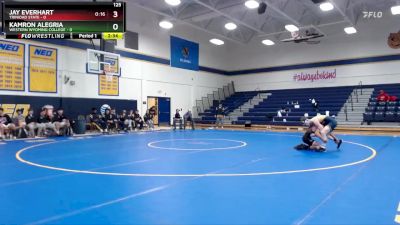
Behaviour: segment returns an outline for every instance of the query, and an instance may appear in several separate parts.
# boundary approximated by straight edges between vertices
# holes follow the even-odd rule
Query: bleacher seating
[[[391,84],[387,85],[377,85],[373,86],[374,90],[364,114],[364,121],[368,123],[375,122],[400,122],[400,106],[399,101],[379,102],[377,101],[377,97],[379,94],[379,90],[383,90],[390,95],[400,97],[400,84]]]
[[[222,101],[221,102],[221,103],[225,109],[225,115],[227,115],[254,97],[259,93],[257,92],[238,92],[236,93]],[[200,117],[201,115],[201,120],[195,121],[198,123],[208,124],[212,124],[215,123],[216,119],[215,117],[216,113],[216,109],[219,104],[219,102],[218,101],[214,101],[210,109],[206,109],[204,112],[199,114]]]
[[[272,94],[272,95],[257,105],[242,117],[238,118],[237,124],[243,124],[247,121],[251,121],[252,124],[277,125],[299,126],[302,125],[301,120],[307,112],[309,117],[315,116],[318,113],[314,111],[309,99],[314,98],[319,101],[319,113],[324,114],[328,110],[330,115],[337,115],[345,103],[352,91],[354,87],[336,87],[334,88],[323,88],[301,89],[267,91]],[[289,109],[288,115],[285,114],[278,118],[277,112],[283,107]],[[298,101],[301,108],[296,108],[290,103],[293,101]]]

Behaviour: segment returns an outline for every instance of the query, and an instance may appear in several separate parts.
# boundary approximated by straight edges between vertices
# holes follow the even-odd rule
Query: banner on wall
[[[293,76],[293,80],[296,82],[332,82],[336,80],[336,69],[332,69],[334,70],[318,70],[311,72],[303,72],[297,73]]]
[[[0,90],[24,91],[25,63],[25,45],[20,43],[16,43],[2,40],[0,43]]]
[[[34,92],[57,93],[57,49],[33,45],[29,45],[29,91]]]
[[[114,96],[119,96],[119,76],[112,76],[112,78],[111,80],[107,79],[107,76],[105,75],[98,75],[99,91],[99,95]]]
[[[171,55],[171,66],[174,67],[192,70],[198,71],[199,69],[199,44],[194,42],[189,41],[184,39],[172,36],[170,37]]]

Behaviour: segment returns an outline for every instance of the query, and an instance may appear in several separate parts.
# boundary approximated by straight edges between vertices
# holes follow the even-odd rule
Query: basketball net
[[[104,67],[104,73],[106,77],[106,81],[109,82],[111,82],[113,80],[113,76],[111,72],[110,65],[105,64]]]

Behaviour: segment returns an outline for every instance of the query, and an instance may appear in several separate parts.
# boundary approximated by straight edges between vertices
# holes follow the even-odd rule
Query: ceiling
[[[379,12],[383,12],[383,16],[392,16],[390,12],[390,8],[395,5],[400,4],[397,0],[325,0],[331,2],[334,6],[334,10],[327,12],[320,11],[319,4],[314,4],[313,0],[258,0],[267,4],[266,12],[262,14],[258,14],[256,9],[251,10],[244,6],[245,0],[182,0],[181,4],[177,6],[171,6],[166,4],[164,0],[125,0],[129,5],[143,9],[170,21],[176,25],[185,24],[224,40],[229,40],[233,42],[245,44],[255,39],[263,38],[275,40],[290,36],[289,32],[285,30],[284,26],[288,24],[293,24],[300,28],[301,31],[311,28],[322,34],[330,36],[330,26],[343,26],[341,27],[354,26],[357,28],[357,24],[364,19],[363,11]],[[232,31],[225,30],[224,25],[228,22],[233,22],[238,26],[236,30]],[[340,32],[344,33],[342,28]]]

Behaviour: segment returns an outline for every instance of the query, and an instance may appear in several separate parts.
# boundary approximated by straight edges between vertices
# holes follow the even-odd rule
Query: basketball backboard
[[[120,76],[120,55],[118,54],[107,52],[91,49],[87,49],[87,73],[97,74],[104,75],[105,73],[105,69],[107,70],[107,74],[110,75],[116,76]]]

